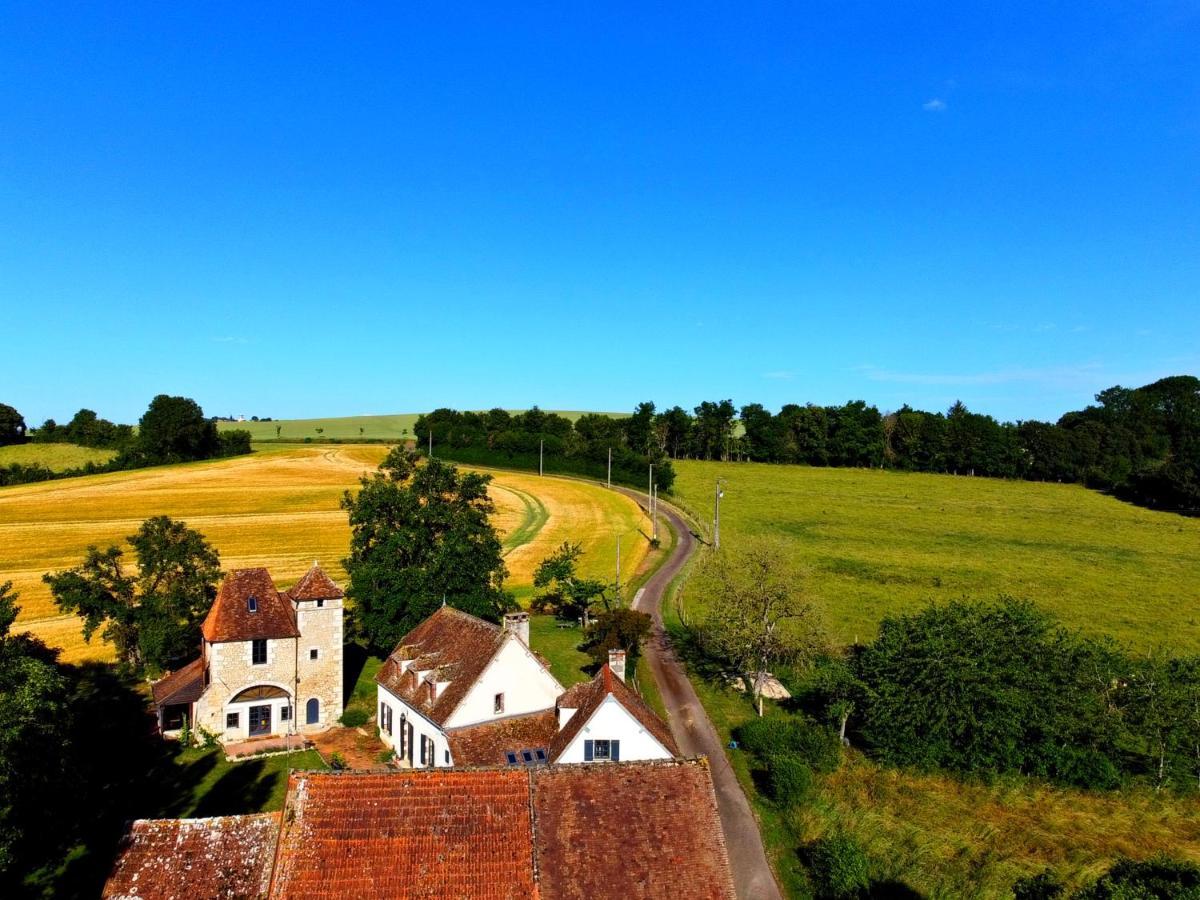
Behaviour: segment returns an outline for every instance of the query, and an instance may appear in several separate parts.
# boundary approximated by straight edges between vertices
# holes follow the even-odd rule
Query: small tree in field
[[[818,615],[801,590],[801,574],[788,558],[786,546],[776,539],[744,539],[739,545],[707,555],[701,564],[696,584],[704,598],[707,614],[701,628],[701,641],[708,653],[732,666],[749,681],[758,710],[762,716],[762,687],[770,667],[777,662],[810,660],[825,643]]]
[[[614,589],[600,580],[581,577],[576,570],[582,554],[582,546],[577,543],[564,542],[561,546],[539,564],[534,574],[534,586],[540,591],[533,600],[533,606],[536,611],[551,611],[563,618],[582,619],[585,628],[591,624],[591,614],[596,604],[601,604],[606,611],[617,605]]]

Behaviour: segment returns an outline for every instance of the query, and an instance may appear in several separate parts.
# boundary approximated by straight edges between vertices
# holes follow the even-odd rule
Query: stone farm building
[[[410,767],[508,765],[666,759],[679,755],[668,727],[625,682],[625,652],[615,651],[593,679],[565,690],[529,645],[529,619],[526,613],[509,613],[500,627],[450,607],[443,607],[404,636],[377,673],[377,722],[382,740]]]
[[[204,622],[199,657],[153,684],[152,691],[160,729],[165,735],[178,732],[186,716],[192,727],[213,732],[224,742],[323,729],[337,722],[343,707],[343,591],[314,563],[313,567],[287,591],[279,592],[266,568],[239,569],[226,576]]]
[[[433,769],[380,773],[291,773],[282,813],[189,820],[143,820],[131,823],[101,896],[150,900],[201,897],[273,898],[535,898],[545,900],[606,898],[658,900],[732,900],[735,894],[708,764],[704,759],[519,768]]]

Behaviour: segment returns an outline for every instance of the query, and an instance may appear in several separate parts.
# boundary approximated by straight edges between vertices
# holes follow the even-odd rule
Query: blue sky
[[[835,3],[668,6],[556,3],[500,11],[501,3],[399,12],[392,3],[0,5],[0,302],[4,327],[0,396],[36,423],[84,407],[131,422],[158,391],[193,395],[209,412],[287,417],[497,406],[621,410],[645,398],[667,405],[730,397],[736,402],[847,401],[943,408],[956,399],[1002,418],[1056,417],[1108,386],[1200,370],[1200,8],[1196,3],[882,4]]]

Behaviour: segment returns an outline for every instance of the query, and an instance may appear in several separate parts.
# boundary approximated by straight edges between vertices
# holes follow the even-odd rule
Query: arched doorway
[[[319,723],[319,700],[316,698],[310,698],[306,704],[306,724],[311,725]]]

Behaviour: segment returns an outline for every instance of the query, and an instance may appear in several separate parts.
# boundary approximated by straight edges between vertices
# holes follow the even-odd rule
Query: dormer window
[[[258,610],[258,602],[256,597],[250,596],[247,601],[248,609],[249,613],[256,613]]]

